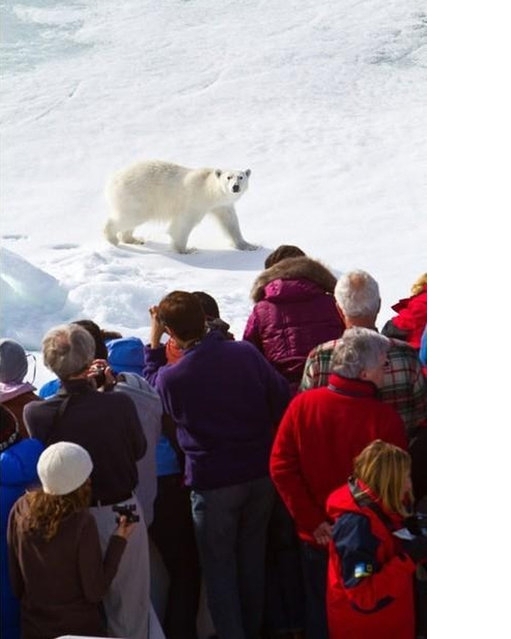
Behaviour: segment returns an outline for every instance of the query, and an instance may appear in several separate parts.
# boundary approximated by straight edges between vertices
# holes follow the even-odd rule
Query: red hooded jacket
[[[327,588],[327,610],[330,639],[414,639],[415,633],[414,595],[413,577],[416,566],[410,557],[401,552],[401,542],[375,512],[367,505],[359,505],[352,495],[349,485],[345,484],[330,495],[327,501],[327,513],[334,521],[333,538],[329,548],[328,583]],[[394,524],[396,530],[402,526],[402,518],[398,515],[384,511]],[[378,499],[358,480],[358,485],[369,492],[372,501],[378,503]]]
[[[425,284],[421,292],[408,298],[402,299],[391,308],[398,314],[386,323],[382,331],[384,335],[404,340],[414,348],[420,349],[421,339],[427,320],[427,285]]]

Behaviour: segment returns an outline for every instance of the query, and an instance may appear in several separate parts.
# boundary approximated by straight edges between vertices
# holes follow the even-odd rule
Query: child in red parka
[[[411,289],[411,296],[407,298],[402,299],[391,308],[399,314],[388,320],[381,332],[388,337],[396,338],[405,341],[418,350],[420,349],[421,339],[427,320],[427,274],[423,273],[413,285]]]
[[[417,565],[426,560],[426,536],[411,534],[405,526],[408,508],[412,501],[410,473],[411,463],[409,454],[400,448],[381,440],[374,440],[355,459],[353,475],[346,484],[332,493],[327,500],[327,513],[334,523],[329,551],[327,598],[329,639],[415,639],[414,576]]]

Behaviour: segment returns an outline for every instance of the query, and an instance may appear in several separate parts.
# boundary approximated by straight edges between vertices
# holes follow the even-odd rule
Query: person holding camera
[[[98,375],[98,365],[104,368],[105,382],[112,385],[116,381],[105,360],[95,360],[95,341],[86,329],[75,323],[56,327],[47,332],[43,339],[42,349],[44,364],[58,376],[63,386],[56,395],[45,400],[32,402],[25,406],[24,416],[30,436],[39,439],[46,446],[62,441],[70,441],[83,447],[89,454],[92,460],[90,512],[96,520],[101,546],[105,550],[116,525],[112,505],[134,505],[138,514],[142,512],[134,490],[138,482],[137,462],[146,453],[147,443],[133,400],[124,393],[100,392],[93,378]],[[110,635],[132,639],[147,639],[150,609],[150,586],[148,541],[146,525],[138,525],[130,537],[117,572],[104,599],[104,606],[107,619],[107,628]]]
[[[62,635],[74,635],[105,636],[106,630],[100,604],[114,577],[127,544],[127,540],[137,524],[129,523],[127,516],[121,516],[109,539],[105,555],[103,556],[96,523],[88,508],[91,492],[90,474],[93,468],[91,457],[84,448],[74,443],[61,441],[50,446],[43,451],[37,463],[37,471],[42,488],[28,491],[16,501],[9,515],[8,527],[9,569],[13,591],[21,602],[21,636],[25,639],[49,639]]]
[[[407,451],[377,438],[355,458],[353,474],[347,483],[329,495],[326,506],[328,515],[334,523],[329,551],[327,598],[327,613],[330,639],[415,639],[414,575],[418,566],[426,561],[426,541],[424,522],[417,518],[408,518],[413,501],[411,478],[411,457]]]
[[[252,344],[228,339],[218,330],[206,331],[206,315],[198,298],[190,292],[173,291],[149,309],[151,320],[150,344],[146,346],[144,376],[159,391],[165,410],[176,423],[178,442],[185,455],[185,485],[189,487],[193,522],[212,620],[219,639],[259,639],[262,621],[264,594],[266,530],[274,499],[274,491],[268,470],[268,462],[274,430],[289,400],[289,384]],[[176,364],[167,364],[165,346],[160,342],[164,332],[171,336],[184,353]]]

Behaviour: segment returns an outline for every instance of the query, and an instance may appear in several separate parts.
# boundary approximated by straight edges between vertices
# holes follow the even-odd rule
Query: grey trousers
[[[136,497],[134,496],[121,504],[136,504],[136,510],[141,518],[129,538],[116,575],[103,602],[107,618],[107,628],[110,636],[128,639],[148,639],[149,635],[150,591],[150,571],[148,541],[147,532],[142,509]],[[112,506],[90,507],[90,511],[96,520],[102,549],[105,551],[110,537],[116,527],[116,514],[112,510]]]

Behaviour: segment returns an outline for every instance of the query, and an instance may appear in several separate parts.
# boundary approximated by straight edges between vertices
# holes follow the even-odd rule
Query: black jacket
[[[92,501],[100,500],[106,503],[115,503],[127,498],[137,485],[138,479],[136,463],[145,453],[147,444],[133,400],[125,393],[100,392],[93,389],[85,379],[64,382],[64,388],[55,396],[47,400],[31,402],[24,407],[24,419],[31,437],[39,439],[46,447],[58,441],[69,441],[80,445],[90,453],[94,467],[91,475],[92,485]],[[66,400],[67,403],[63,412],[59,417],[59,409]]]

